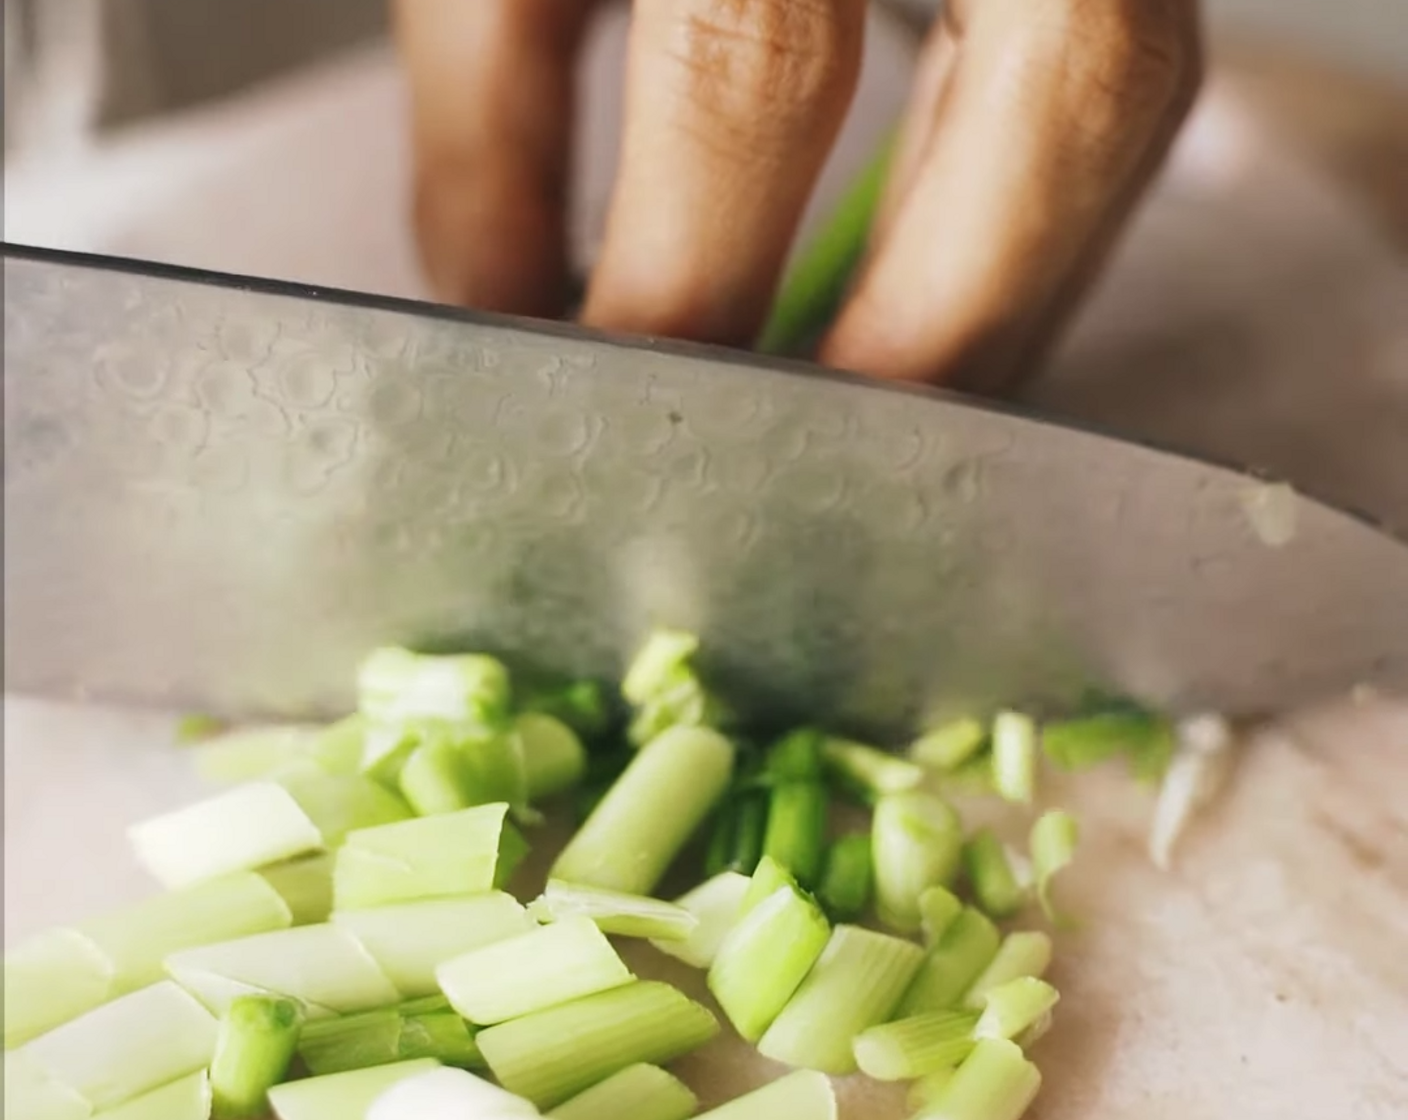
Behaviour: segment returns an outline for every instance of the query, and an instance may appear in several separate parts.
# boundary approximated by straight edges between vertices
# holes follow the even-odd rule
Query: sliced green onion
[[[587,754],[580,738],[568,724],[548,714],[529,712],[517,716],[514,727],[521,742],[526,775],[527,799],[533,801],[552,796],[573,788],[581,782],[587,771]]]
[[[311,1073],[319,1076],[422,1058],[433,1058],[448,1065],[482,1068],[484,1064],[468,1024],[452,1010],[414,1010],[414,1003],[310,1022],[305,1025],[298,1042],[299,1055]]]
[[[652,893],[665,871],[729,786],[735,749],[721,734],[705,728],[674,727],[647,745],[637,755],[558,858],[552,870],[552,878],[643,895]]]
[[[56,1080],[24,1050],[7,1050],[4,1057],[3,1091],[4,1095],[3,1115],[14,1120],[86,1120],[93,1114],[92,1106],[74,1091]]]
[[[994,718],[992,730],[992,756],[994,783],[998,794],[1006,800],[1025,805],[1031,804],[1035,790],[1036,766],[1038,736],[1036,722],[1027,715],[1013,711],[1003,711]]]
[[[442,964],[437,971],[437,982],[455,1010],[470,1022],[481,1025],[498,1024],[633,982],[634,978],[599,927],[589,917],[571,917],[520,936],[471,951]]]
[[[954,1067],[939,1070],[915,1080],[912,1084],[908,1096],[908,1106],[922,1116],[927,1115],[927,1110],[936,1104],[957,1071]]]
[[[676,904],[696,918],[696,927],[684,941],[655,940],[651,943],[659,950],[696,968],[706,969],[711,966],[724,939],[736,923],[750,882],[746,876],[733,872],[725,872],[713,877],[677,900]]]
[[[434,1059],[420,1059],[288,1082],[275,1087],[269,1091],[270,1101],[278,1120],[366,1120],[373,1103],[392,1086],[404,1080],[441,1068]]]
[[[820,958],[795,994],[759,1041],[758,1052],[774,1060],[839,1076],[854,1072],[857,1067],[852,1041],[865,1030],[890,1020],[924,959],[923,951],[911,942],[852,926],[840,926],[834,931]]]
[[[1009,917],[1019,911],[1026,902],[1028,893],[1015,874],[1002,843],[990,829],[981,829],[970,838],[964,848],[964,861],[966,874],[981,909],[993,918],[1000,919]]]
[[[978,1043],[924,1114],[925,1120],[1019,1120],[1039,1091],[1042,1079],[1036,1066],[1027,1060],[1018,1046],[1006,1040],[984,1039]]]
[[[1149,855],[1156,867],[1166,871],[1171,864],[1173,849],[1188,824],[1198,812],[1211,802],[1225,783],[1231,769],[1234,734],[1228,722],[1220,716],[1206,715],[1188,719],[1180,726],[1178,749],[1162,781],[1149,836]]]
[[[539,922],[553,922],[576,916],[588,917],[606,934],[671,941],[686,941],[698,926],[698,917],[676,904],[643,896],[549,880],[542,895],[528,909]]]
[[[699,1120],[794,1120],[837,1120],[837,1109],[834,1092],[829,1079],[824,1074],[800,1069],[702,1115]]]
[[[1051,895],[1052,879],[1072,862],[1079,839],[1079,827],[1075,817],[1062,810],[1051,810],[1041,816],[1033,825],[1030,836],[1029,847],[1039,902],[1048,920],[1057,923],[1059,917]]]
[[[151,898],[107,915],[85,921],[75,928],[101,950],[113,967],[111,994],[115,997],[164,979],[163,963],[166,957],[181,950],[289,927],[293,919],[289,908],[274,888],[257,873],[243,872]]]
[[[400,774],[406,762],[420,744],[419,723],[383,725],[368,721],[363,739],[363,752],[359,768],[366,776],[390,788],[398,786]]]
[[[368,723],[366,717],[359,713],[355,713],[318,730],[306,747],[307,756],[327,773],[348,775],[360,772],[365,745],[365,740]]]
[[[187,746],[201,742],[224,733],[228,726],[228,722],[221,717],[206,713],[193,712],[184,714],[178,717],[173,732],[173,738],[177,746]]]
[[[764,856],[759,862],[751,878],[737,917],[739,921],[779,889],[786,887],[794,890],[798,889],[798,884],[789,871],[772,858]]]
[[[512,823],[505,821],[500,842],[499,855],[494,874],[493,887],[497,890],[506,890],[517,871],[532,849],[523,835]]]
[[[919,786],[925,778],[923,769],[913,762],[871,746],[839,738],[828,738],[824,744],[823,755],[828,770],[842,787],[859,796],[869,804],[882,795],[903,793]]]
[[[902,1019],[873,1027],[856,1037],[854,1044],[855,1056],[861,1070],[871,1077],[883,1081],[909,1080],[954,1067],[964,1060],[974,1049],[973,1031],[979,1020],[977,1013],[959,1011],[938,1011]]]
[[[1057,766],[1070,772],[1087,769],[1124,752],[1135,760],[1144,760],[1135,768],[1156,771],[1161,761],[1166,762],[1175,738],[1169,722],[1161,716],[1140,710],[1116,710],[1046,723],[1041,732],[1042,746],[1047,756]]]
[[[425,816],[455,812],[481,803],[476,798],[469,761],[458,746],[446,738],[438,738],[418,746],[406,760],[399,773],[398,782],[401,793],[417,815]]]
[[[964,909],[961,900],[946,887],[937,886],[927,889],[919,898],[922,936],[926,947],[933,948],[955,922]]]
[[[538,1120],[539,1114],[530,1102],[460,1069],[437,1069],[400,1081],[379,1095],[367,1111],[366,1120],[487,1120]]]
[[[248,870],[322,848],[324,840],[319,830],[294,797],[280,785],[270,782],[257,782],[240,786],[195,804],[147,820],[131,827],[128,834],[140,862],[165,888],[176,889],[238,871]]]
[[[873,887],[873,858],[871,837],[864,833],[856,833],[838,838],[831,846],[826,857],[825,867],[818,890],[818,899],[831,919],[839,922],[856,921],[863,915],[869,904]]]
[[[270,994],[294,998],[307,1005],[310,1017],[328,1012],[343,1014],[394,1003],[400,998],[397,990],[360,943],[343,928],[329,923],[265,933],[173,954],[166,962],[168,974],[217,1014],[224,1014],[237,994]]]
[[[985,749],[951,771],[944,772],[941,781],[941,787],[944,791],[969,796],[987,796],[997,793],[996,789],[992,750]]]
[[[636,982],[486,1029],[475,1038],[496,1079],[506,1089],[530,1100],[541,1109],[550,1109],[625,1068],[639,1063],[664,1064],[705,1044],[718,1034],[719,1027],[711,1012],[668,985],[654,982]]]
[[[823,952],[830,937],[830,927],[822,911],[811,898],[792,886],[784,886],[745,914],[724,939],[708,975],[708,985],[724,1013],[745,1040],[756,1043],[783,1010]]]
[[[995,989],[1021,977],[1041,977],[1049,965],[1052,954],[1052,943],[1050,937],[1044,933],[1033,931],[1020,931],[1008,935],[1003,941],[996,954],[965,994],[964,1001],[967,1008],[980,1011],[985,1005],[989,994]]]
[[[361,909],[401,902],[483,892],[494,888],[501,843],[508,830],[506,820],[507,804],[499,803],[351,832],[337,855],[334,876],[335,909]]]
[[[397,779],[401,791],[420,814],[447,813],[472,806],[503,801],[519,809],[527,804],[527,772],[522,741],[512,728],[486,729],[469,724],[424,720],[415,725],[413,736],[414,748],[401,767]]]
[[[780,738],[769,750],[765,766],[765,774],[767,782],[810,781],[818,780],[823,776],[822,755],[824,737],[818,730],[811,728],[799,728]]]
[[[975,1038],[998,1038],[1016,1040],[1051,1013],[1059,999],[1059,993],[1053,986],[1035,977],[1025,975],[991,989],[986,996],[986,1005],[974,1031]]]
[[[92,1104],[98,1111],[116,1106],[206,1067],[214,1054],[217,1032],[216,1020],[189,995],[174,984],[165,981],[121,997],[59,1027],[27,1044],[27,1055],[52,1078]]]
[[[326,921],[332,909],[333,895],[333,876],[335,857],[332,853],[321,853],[275,864],[259,869],[258,873],[280,896],[291,912],[293,925],[305,925]]]
[[[992,921],[975,909],[965,908],[952,922],[930,951],[902,1004],[900,1014],[905,1016],[950,1009],[958,1005],[969,988],[995,958],[1001,942],[1001,936]]]
[[[677,1078],[657,1066],[639,1063],[624,1069],[554,1109],[548,1116],[552,1120],[687,1120],[697,1112],[698,1101],[694,1094]]]
[[[444,720],[487,728],[499,727],[508,716],[510,693],[509,674],[502,663],[491,657],[474,654],[443,656],[420,654],[401,648],[390,647],[376,650],[364,660],[358,672],[359,709],[374,723],[389,725],[420,719]]]
[[[762,852],[788,869],[802,886],[810,888],[815,886],[820,877],[824,859],[828,806],[827,789],[820,781],[786,781],[773,786],[770,796],[767,823]]]
[[[56,929],[29,938],[4,955],[4,1045],[9,1050],[105,1003],[112,996],[116,969],[113,961],[88,937],[73,929]]]
[[[989,737],[988,729],[980,720],[963,717],[924,734],[910,746],[910,756],[914,761],[928,767],[945,771],[954,771],[980,753],[988,743]]]
[[[291,794],[321,833],[327,848],[335,848],[342,844],[349,832],[407,820],[414,815],[410,806],[399,796],[379,783],[361,774],[328,774],[311,765],[307,768],[282,775],[278,780]]]
[[[351,934],[371,956],[404,998],[427,997],[439,991],[435,973],[441,964],[485,946],[525,934],[536,928],[524,908],[512,896],[495,891],[458,898],[434,899],[362,910],[334,912],[331,921]]]
[[[300,1005],[292,1000],[274,997],[248,996],[234,1000],[221,1019],[218,1038],[210,1070],[210,1083],[213,1101],[212,1120],[258,1120],[267,1114],[269,1089],[284,1079],[294,1054],[303,1017]]]
[[[96,1120],[209,1120],[212,1108],[212,1095],[210,1079],[203,1069],[136,1098],[116,1108],[102,1112]]]
[[[764,838],[767,829],[769,800],[765,790],[740,790],[733,792],[719,811],[705,860],[705,873],[711,877],[729,870],[750,876],[756,868],[762,855]]]
[[[611,724],[612,714],[604,691],[598,682],[591,680],[581,680],[559,685],[531,689],[521,706],[525,713],[539,713],[560,721],[572,730],[579,738],[590,741],[601,737]]]
[[[206,740],[193,750],[192,756],[196,772],[207,782],[231,785],[265,778],[293,760],[305,757],[318,733],[316,728],[303,725],[252,728],[228,732]]]
[[[705,687],[693,668],[692,659],[698,648],[698,639],[693,635],[677,631],[657,630],[647,640],[628,670],[622,688],[623,696],[638,709],[627,730],[627,739],[638,747],[649,743],[669,728],[677,726],[715,726],[724,721],[726,714],[721,703]]]
[[[962,847],[962,828],[958,815],[943,799],[928,793],[913,792],[883,796],[875,808],[872,831],[878,912],[882,922],[903,933],[916,933],[921,927],[919,899],[927,888],[950,884],[958,871]]]
[[[677,683],[682,672],[691,671],[691,661],[700,646],[698,636],[686,632],[660,628],[649,635],[628,668],[621,685],[622,695],[633,705],[640,706]]]

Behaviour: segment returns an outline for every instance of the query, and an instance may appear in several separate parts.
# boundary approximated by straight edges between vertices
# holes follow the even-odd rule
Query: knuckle
[[[1188,0],[1077,0],[1072,18],[1080,34],[1081,65],[1087,79],[1131,111],[1159,122],[1181,116],[1192,106],[1202,81],[1202,60],[1195,8]]]

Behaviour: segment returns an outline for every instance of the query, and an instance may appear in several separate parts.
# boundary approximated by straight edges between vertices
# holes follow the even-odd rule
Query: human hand
[[[827,364],[881,376],[994,389],[1035,367],[1088,286],[1167,152],[1199,86],[1202,60],[1197,0],[951,0],[927,42],[866,264],[819,352]],[[743,346],[752,344],[767,312],[800,217],[849,107],[860,67],[866,0],[635,0],[628,61],[626,117],[618,182],[581,318],[593,327]],[[565,219],[575,60],[596,0],[395,0],[396,33],[411,79],[418,238],[436,294],[454,303],[529,315],[561,315],[568,291]]]

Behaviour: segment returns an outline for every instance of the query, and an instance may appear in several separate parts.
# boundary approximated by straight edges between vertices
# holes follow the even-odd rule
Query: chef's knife
[[[1408,546],[1362,519],[1236,471],[929,390],[874,384],[796,363],[449,310],[439,307],[131,262],[5,247],[5,685],[11,691],[185,707],[235,715],[309,714],[346,708],[354,663],[377,643],[488,649],[567,673],[611,675],[652,623],[701,631],[719,671],[749,704],[783,718],[802,713],[883,735],[919,717],[1011,700],[1062,705],[1098,689],[1176,707],[1255,712],[1359,686],[1408,687]]]

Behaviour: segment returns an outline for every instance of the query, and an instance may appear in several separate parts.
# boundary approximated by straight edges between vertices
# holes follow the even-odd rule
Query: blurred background
[[[1031,404],[1045,410],[1253,467],[1374,516],[1408,534],[1408,121],[1408,4],[1403,0],[1206,0],[1214,63],[1206,93],[1154,195],[1049,370],[1025,391]],[[5,0],[5,239],[416,297],[425,296],[409,230],[403,89],[386,36],[385,0]],[[807,220],[814,221],[902,108],[921,26],[937,6],[929,0],[893,0],[873,7],[863,88]],[[579,170],[572,225],[578,262],[588,266],[610,193],[617,136],[625,5],[618,5],[598,27],[583,67]]]

